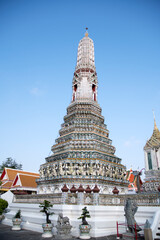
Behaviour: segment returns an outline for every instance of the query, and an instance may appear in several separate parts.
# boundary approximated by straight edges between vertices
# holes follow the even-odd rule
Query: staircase
[[[159,222],[158,228],[156,234],[156,238],[155,236],[154,240],[160,240],[160,224]]]

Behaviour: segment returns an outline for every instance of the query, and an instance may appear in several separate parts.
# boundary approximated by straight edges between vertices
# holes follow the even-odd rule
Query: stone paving
[[[11,226],[3,225],[5,224],[0,224],[0,240],[44,240],[44,238],[42,238],[42,233],[34,232],[35,231],[24,230],[24,229],[20,231],[13,231],[11,230]],[[108,237],[91,238],[91,240],[115,240],[116,238],[116,236],[106,236]],[[49,240],[54,239],[52,240],[56,240],[58,239],[54,236],[51,238],[46,238]],[[72,238],[72,240],[76,240],[80,238]]]
[[[0,224],[0,240],[44,240],[45,238],[42,238],[42,233],[40,233],[32,231],[22,229],[21,231],[13,231],[11,230],[11,226],[6,225],[2,224]],[[116,235],[113,235],[109,236],[94,238],[90,238],[90,240],[115,240],[117,239]],[[47,238],[49,240],[60,240],[55,237],[57,236],[54,236],[50,238]],[[133,240],[133,238],[125,238],[125,240]],[[80,239],[74,237],[70,240],[75,240]],[[142,237],[141,237],[137,239],[144,240],[144,238]]]

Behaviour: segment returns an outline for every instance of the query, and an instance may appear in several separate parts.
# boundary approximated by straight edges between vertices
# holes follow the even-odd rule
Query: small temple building
[[[36,175],[29,174],[17,173],[17,174],[13,182],[10,190],[13,194],[17,195],[32,194],[36,194],[37,192],[37,186],[36,179],[40,178],[39,177],[39,174],[38,176]]]
[[[37,186],[36,179],[40,178],[39,177],[39,173],[28,172],[26,171],[15,169],[8,168],[4,168],[0,178],[2,183],[0,187],[0,192],[2,193],[6,192],[10,190],[12,193],[17,194],[30,194],[37,193]]]
[[[156,121],[154,116],[154,126],[153,133],[151,137],[146,143],[144,147],[145,161],[145,177],[143,185],[143,188],[145,192],[157,192],[159,187],[160,187],[160,132],[156,124]],[[160,192],[160,189],[159,190]]]
[[[59,133],[59,137],[55,140],[55,144],[51,147],[52,155],[46,158],[46,162],[40,166],[40,179],[37,180],[39,194],[60,193],[64,186],[69,190],[84,191],[89,188],[91,192],[96,184],[96,188],[102,193],[112,193],[113,189],[117,186],[119,193],[123,194],[128,191],[128,182],[126,179],[126,167],[121,163],[121,159],[115,155],[116,148],[112,145],[112,141],[109,136],[109,130],[104,122],[104,118],[101,113],[101,108],[98,103],[98,83],[94,55],[94,44],[92,39],[88,35],[88,31],[86,31],[85,36],[80,41],[78,47],[77,62],[72,83],[72,100],[67,109],[67,113],[64,118],[64,122],[61,126]]]
[[[141,192],[142,190],[142,185],[143,183],[138,170],[134,171],[132,169],[131,167],[131,169],[127,171],[126,176],[126,178],[129,182],[128,189],[128,193],[137,193],[139,191],[138,187],[138,183],[140,186],[139,185]],[[139,184],[138,182],[136,181],[139,181]]]

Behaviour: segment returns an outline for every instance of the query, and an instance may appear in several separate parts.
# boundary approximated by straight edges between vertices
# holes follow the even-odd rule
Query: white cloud
[[[126,147],[129,147],[131,145],[131,141],[130,140],[126,140],[124,143],[125,148]]]
[[[35,96],[41,96],[42,94],[42,92],[39,88],[35,87],[36,88],[32,88],[30,91],[31,94]]]
[[[124,146],[129,148],[130,147],[134,147],[138,145],[141,145],[142,141],[138,139],[137,139],[134,137],[130,137],[130,139],[129,139],[124,142]]]

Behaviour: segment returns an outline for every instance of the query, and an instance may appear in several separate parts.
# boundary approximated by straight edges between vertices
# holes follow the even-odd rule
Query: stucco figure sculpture
[[[129,197],[126,201],[125,208],[124,206],[125,216],[127,221],[127,225],[129,230],[131,233],[135,233],[135,229],[138,233],[138,231],[141,231],[141,229],[138,224],[137,224],[135,219],[134,216],[137,211],[138,208],[136,203],[132,200]]]
[[[61,213],[59,213],[56,227],[57,229],[57,238],[62,239],[70,239],[71,237],[70,233],[71,231],[72,226],[70,225],[69,218],[67,217],[63,217],[63,214]]]

